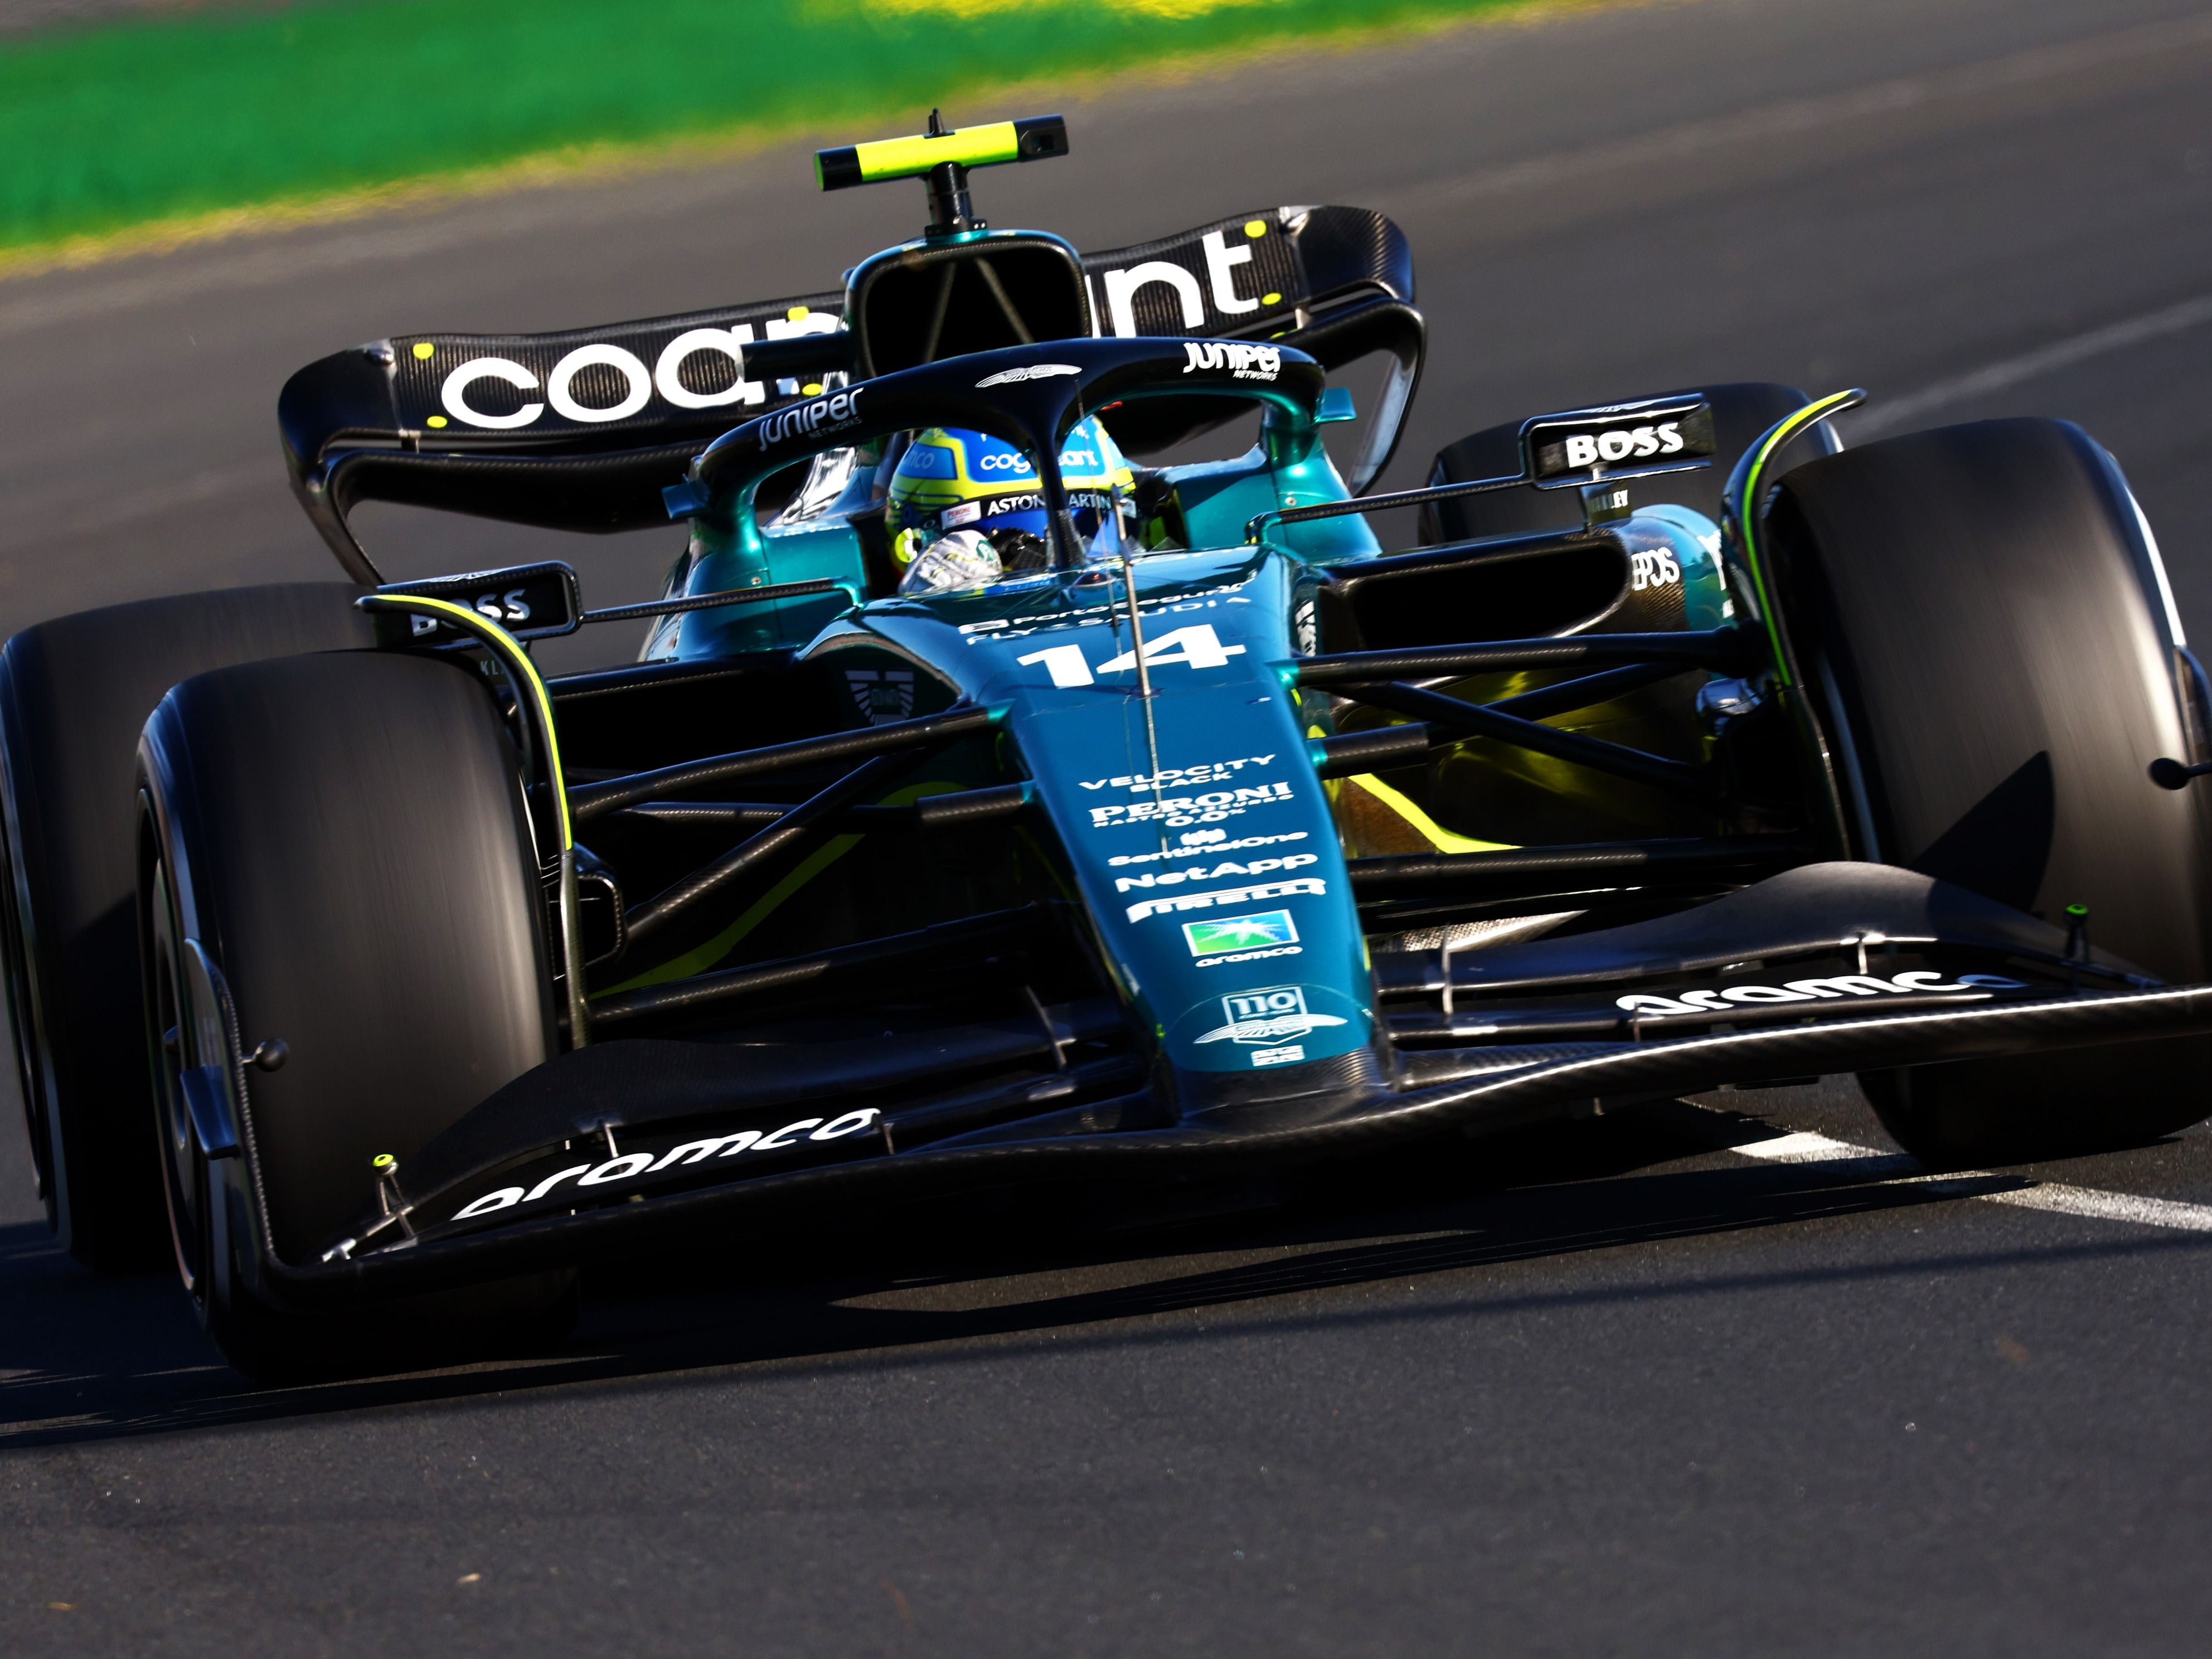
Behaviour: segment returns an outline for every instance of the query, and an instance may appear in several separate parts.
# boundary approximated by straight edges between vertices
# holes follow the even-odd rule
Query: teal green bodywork
[[[828,578],[838,592],[684,616],[673,654],[691,659],[780,648],[870,684],[888,670],[914,676],[915,714],[964,702],[998,710],[1006,775],[1028,779],[1134,1030],[1176,1075],[1242,1073],[1253,1081],[1236,1098],[1284,1097],[1335,1086],[1364,1050],[1383,1063],[1367,951],[1328,793],[1316,772],[1326,697],[1304,709],[1289,670],[1312,645],[1310,592],[1323,568],[1382,554],[1364,516],[1346,515],[1279,526],[1257,545],[1244,543],[1246,524],[1267,511],[1346,499],[1346,488],[1320,440],[1322,422],[1342,417],[1346,404],[1332,397],[1300,408],[1267,406],[1257,446],[1234,459],[1167,470],[1176,513],[1196,551],[1155,550],[1118,562],[1040,573],[981,589],[870,599],[863,542],[837,514],[761,529],[753,504],[761,478],[696,511],[680,591],[696,595]],[[1716,625],[1723,600],[1708,522],[1668,511],[1614,526],[1638,545],[1674,550],[1693,628]],[[1152,695],[1141,695],[1130,607],[1132,578]]]

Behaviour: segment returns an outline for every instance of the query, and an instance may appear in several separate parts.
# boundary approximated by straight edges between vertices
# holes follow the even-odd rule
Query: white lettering
[[[1261,302],[1256,299],[1241,299],[1237,295],[1233,275],[1236,266],[1250,263],[1254,252],[1249,243],[1231,250],[1226,245],[1224,232],[1208,232],[1201,240],[1213,302],[1217,309],[1225,313],[1240,314],[1258,310]]]
[[[1081,647],[1074,644],[1048,647],[1016,659],[1018,665],[1028,665],[1042,662],[1046,665],[1054,687],[1066,689],[1090,685],[1095,682]]]
[[[1663,550],[1642,550],[1632,553],[1632,591],[1643,591],[1649,587],[1659,587],[1680,581],[1680,568],[1670,552]]]
[[[1205,326],[1206,314],[1198,278],[1179,264],[1160,261],[1145,263],[1127,270],[1107,270],[1103,276],[1109,316],[1115,334],[1129,338],[1139,333],[1133,311],[1133,297],[1143,288],[1156,283],[1166,283],[1179,298],[1184,328],[1196,330]]]
[[[1708,988],[1678,991],[1673,998],[1645,994],[1617,998],[1615,1007],[1632,1014],[1730,1013],[1735,1006],[1938,992],[1969,993],[1997,988],[2025,988],[2025,982],[1984,975],[1960,975],[1960,982],[1946,982],[1939,971],[1918,969],[1905,971],[1888,980],[1869,975],[1846,975],[1788,981],[1785,987],[1741,986],[1718,990]]]
[[[659,1161],[652,1164],[648,1172],[656,1172],[680,1163],[698,1163],[718,1152],[722,1156],[730,1156],[741,1152],[759,1139],[759,1131],[745,1131],[729,1135],[697,1140],[679,1145],[662,1156]]]
[[[741,324],[727,331],[708,328],[695,329],[677,336],[660,353],[654,369],[653,384],[665,401],[683,409],[702,409],[743,402],[750,405],[766,401],[765,383],[744,380],[743,347],[754,340],[752,325]],[[696,393],[683,386],[680,376],[683,366],[691,355],[702,351],[716,351],[729,359],[737,377],[730,387],[720,392]]]
[[[1185,342],[1187,360],[1183,374],[1227,369],[1235,379],[1273,381],[1279,377],[1281,364],[1280,348],[1219,341],[1197,342]]]
[[[512,415],[499,416],[486,414],[473,408],[465,399],[467,388],[479,380],[495,378],[525,392],[538,389],[536,378],[522,366],[508,359],[493,356],[475,359],[461,366],[447,377],[441,388],[441,401],[449,416],[467,424],[487,429],[507,429],[528,426],[544,414],[544,403],[527,403]]]
[[[802,1130],[811,1129],[821,1125],[823,1121],[818,1118],[811,1118],[789,1124],[761,1139],[754,1146],[753,1151],[763,1151],[784,1147],[790,1144],[789,1137]]]
[[[1225,666],[1231,656],[1246,653],[1246,647],[1241,644],[1222,646],[1212,624],[1199,623],[1177,629],[1144,642],[1143,655],[1147,667],[1182,662],[1195,670]],[[1100,665],[1097,672],[1101,675],[1133,670],[1137,663],[1134,651],[1124,653]]]
[[[641,410],[651,397],[653,380],[641,361],[628,350],[608,343],[581,346],[562,358],[547,380],[546,397],[556,412],[574,422],[599,424],[626,418]],[[609,407],[594,409],[576,402],[569,391],[574,376],[581,368],[599,364],[615,368],[625,377],[627,390],[623,398]]]
[[[1869,975],[1844,975],[1785,982],[1789,989],[1814,998],[1832,998],[1847,995],[1864,997],[1910,988],[1899,988],[1883,979]]]
[[[803,1119],[764,1135],[758,1130],[748,1130],[681,1143],[655,1159],[650,1152],[620,1155],[597,1166],[578,1165],[559,1171],[526,1193],[520,1186],[504,1188],[481,1196],[455,1213],[455,1220],[489,1213],[540,1199],[560,1182],[577,1176],[579,1187],[610,1184],[678,1166],[700,1164],[711,1157],[730,1158],[747,1152],[791,1148],[803,1134],[805,1140],[822,1143],[860,1133],[875,1124],[881,1115],[877,1108],[854,1110],[825,1121],[818,1118]]]
[[[977,389],[986,389],[1001,385],[1019,383],[1056,377],[1077,375],[1081,373],[1079,367],[1067,364],[1045,363],[1011,369],[988,376],[976,383]]]
[[[1194,965],[1202,969],[1273,957],[1302,954],[1304,946],[1293,945],[1269,949],[1198,958]]]
[[[1303,895],[1325,896],[1326,881],[1318,878],[1297,878],[1291,880],[1143,901],[1127,907],[1127,918],[1131,923],[1157,915],[1224,906],[1233,906],[1267,899]]]
[[[560,1171],[544,1179],[526,1194],[525,1201],[534,1201],[542,1197],[561,1181],[588,1173],[591,1165],[576,1165]]]
[[[501,1188],[483,1195],[458,1211],[453,1218],[457,1220],[491,1212],[513,1206],[524,1199],[525,1191],[520,1186]]]
[[[603,1184],[635,1175],[652,1165],[653,1159],[650,1153],[635,1153],[617,1157],[598,1166],[580,1179],[577,1184],[580,1187]]]

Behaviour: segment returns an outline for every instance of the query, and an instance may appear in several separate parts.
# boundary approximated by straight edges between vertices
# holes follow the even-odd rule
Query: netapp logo
[[[759,443],[762,450],[770,449],[787,438],[796,435],[811,436],[821,432],[836,431],[859,421],[858,403],[867,387],[863,386],[766,416],[759,426]]]
[[[1296,854],[1282,858],[1262,858],[1248,862],[1225,861],[1211,868],[1194,867],[1187,870],[1150,872],[1118,878],[1115,882],[1115,891],[1125,893],[1133,890],[1178,885],[1188,881],[1205,881],[1239,876],[1252,876],[1310,866],[1318,861],[1316,854]]]

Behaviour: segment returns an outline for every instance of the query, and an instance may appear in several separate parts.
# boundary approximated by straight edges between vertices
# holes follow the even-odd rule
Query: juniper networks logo
[[[1192,956],[1203,958],[1227,953],[1296,944],[1299,936],[1288,911],[1278,910],[1183,924],[1182,929]]]

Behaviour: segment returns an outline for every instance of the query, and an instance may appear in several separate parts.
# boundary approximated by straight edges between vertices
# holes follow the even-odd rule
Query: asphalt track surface
[[[1108,1234],[811,1241],[735,1260],[708,1251],[598,1279],[570,1346],[523,1363],[289,1392],[257,1392],[218,1364],[166,1279],[94,1280],[47,1243],[14,1137],[0,1147],[0,1650],[76,1653],[1280,1654],[2183,1653],[2203,1648],[2212,1541],[2212,1132],[2068,1165],[1931,1182],[1896,1156],[1847,1082],[1688,1104],[1378,1169],[1285,1207]],[[1024,101],[1070,110],[1075,156],[979,180],[990,215],[1109,246],[1262,204],[1345,200],[1392,212],[1413,235],[1436,351],[1396,483],[1458,432],[1539,410],[1726,377],[1879,392],[1859,430],[2027,411],[2078,418],[2120,456],[2163,540],[2187,623],[2211,638],[2212,12],[2155,0],[1709,0],[1554,15],[1358,57],[1291,58],[1185,82]],[[816,198],[797,146],[716,172],[547,191],[0,286],[0,625],[167,590],[321,574],[325,556],[282,487],[270,411],[283,374],[332,348],[410,327],[544,328],[811,289],[916,221],[909,188]],[[391,512],[368,529],[396,568],[428,572],[523,556],[544,538]],[[649,597],[673,534],[574,549],[595,604]]]

